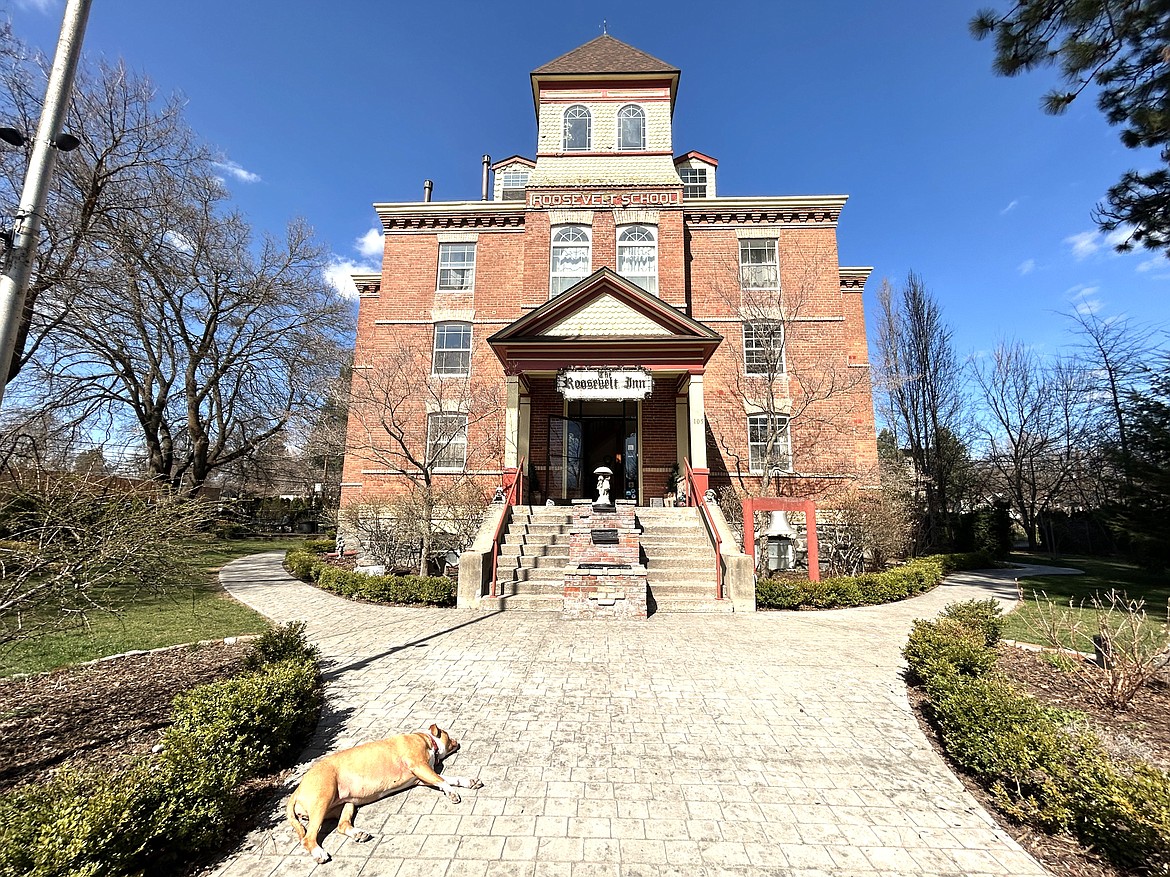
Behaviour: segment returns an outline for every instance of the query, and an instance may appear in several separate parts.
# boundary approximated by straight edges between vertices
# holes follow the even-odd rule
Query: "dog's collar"
[[[417,733],[423,736],[428,741],[430,746],[434,751],[436,756],[441,756],[442,752],[442,748],[438,739],[428,731],[424,730],[421,730],[415,733]]]

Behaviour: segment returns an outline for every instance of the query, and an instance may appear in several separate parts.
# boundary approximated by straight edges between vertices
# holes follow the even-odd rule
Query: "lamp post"
[[[33,142],[24,184],[0,278],[0,404],[10,372],[37,245],[37,240],[58,149],[67,151],[79,145],[78,139],[62,131],[80,53],[91,0],[68,0],[36,135]]]

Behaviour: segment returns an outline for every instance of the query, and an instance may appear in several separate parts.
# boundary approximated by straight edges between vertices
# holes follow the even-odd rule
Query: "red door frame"
[[[754,514],[758,511],[793,511],[805,513],[809,577],[810,581],[820,581],[815,503],[809,499],[773,498],[756,497],[743,500],[742,504],[744,527],[744,552],[752,558],[753,570],[755,566],[755,545]]]

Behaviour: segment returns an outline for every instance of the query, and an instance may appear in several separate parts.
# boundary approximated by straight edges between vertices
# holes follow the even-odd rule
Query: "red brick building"
[[[699,491],[733,483],[743,492],[820,496],[833,485],[863,478],[877,462],[862,294],[870,268],[845,268],[838,263],[836,229],[846,196],[718,197],[716,159],[695,151],[676,155],[671,126],[680,71],[606,34],[548,63],[530,74],[539,135],[534,158],[513,156],[484,169],[484,201],[376,204],[386,234],[382,274],[356,277],[361,295],[355,358],[355,388],[342,486],[342,505],[400,490],[402,471],[423,467],[433,479],[473,477],[487,487],[509,482],[523,464],[526,502],[594,497],[594,468],[607,464],[614,470],[612,495],[655,505],[675,490],[675,478],[691,465]]]

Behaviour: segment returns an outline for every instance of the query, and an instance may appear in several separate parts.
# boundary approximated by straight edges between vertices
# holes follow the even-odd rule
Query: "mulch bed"
[[[44,781],[68,763],[113,772],[150,751],[159,741],[161,732],[171,721],[173,696],[198,685],[239,674],[248,645],[238,643],[232,645],[220,644],[126,656],[93,664],[27,677],[0,680],[0,792],[27,783]]]
[[[1115,711],[1106,706],[1082,683],[1079,674],[1059,668],[1041,653],[1008,644],[1000,644],[997,665],[1020,688],[1049,705],[1082,712],[1109,749],[1126,756],[1143,758],[1164,769],[1170,768],[1170,673],[1164,671],[1137,694],[1126,711]],[[1119,869],[1086,849],[1071,837],[1054,837],[997,814],[993,802],[981,785],[951,762],[956,775],[988,811],[998,816],[1001,825],[1020,845],[1057,877],[1130,877],[1130,873]],[[934,728],[923,715],[924,695],[918,689],[910,688],[910,698],[922,728],[937,750],[946,758]]]

